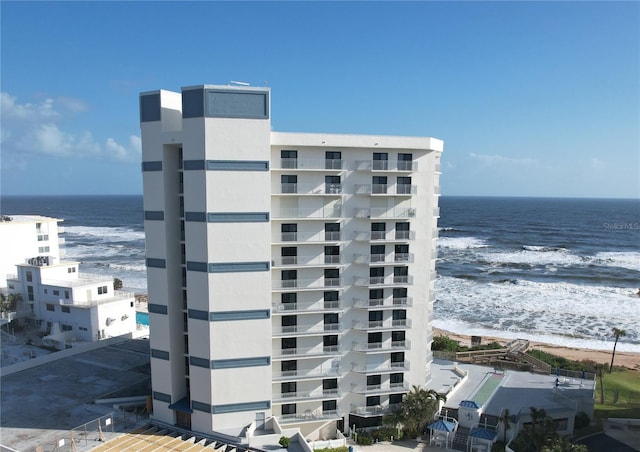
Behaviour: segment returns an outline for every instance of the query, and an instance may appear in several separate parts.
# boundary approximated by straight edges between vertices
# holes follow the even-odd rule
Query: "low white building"
[[[14,263],[14,274],[6,275],[6,294],[19,294],[21,299],[15,307],[13,315],[5,316],[9,320],[39,326],[45,334],[43,344],[61,349],[76,341],[93,341],[135,332],[136,328],[134,294],[114,289],[113,279],[109,276],[80,274],[78,261],[60,261],[58,229],[57,223],[63,220],[37,216],[15,216],[13,220],[0,222],[0,244],[3,249],[10,249],[19,260]],[[55,243],[55,246],[33,248],[34,237],[37,244],[39,235],[47,235],[47,243]],[[21,240],[24,244],[24,249],[19,245]]]

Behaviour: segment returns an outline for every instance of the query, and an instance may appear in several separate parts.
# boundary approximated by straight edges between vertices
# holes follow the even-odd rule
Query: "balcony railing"
[[[340,346],[324,346],[320,345],[315,347],[278,349],[273,350],[273,358],[288,359],[292,357],[305,358],[310,358],[328,356],[339,356],[342,352]]]
[[[275,209],[273,212],[273,218],[285,218],[308,219],[317,219],[340,218],[342,217],[342,209],[339,207],[324,207],[320,208],[285,208]]]
[[[311,313],[329,311],[337,311],[342,310],[341,300],[335,300],[333,301],[321,301],[310,303],[290,303],[272,304],[272,313],[273,315],[294,313],[295,312]]]
[[[386,263],[390,264],[401,263],[410,263],[414,261],[414,255],[411,253],[397,253],[393,254],[381,254],[359,255],[354,255],[354,263],[365,264],[382,264]]]
[[[378,160],[361,160],[356,162],[356,171],[389,171],[412,172],[417,171],[418,167],[417,162],[411,161],[400,161]]]
[[[363,373],[388,373],[393,372],[406,371],[410,370],[410,361],[403,361],[401,362],[389,362],[382,364],[369,364],[365,365],[361,364],[352,364],[352,372]]]
[[[284,402],[288,403],[296,401],[306,401],[328,399],[333,399],[341,397],[341,391],[338,389],[321,390],[307,391],[301,391],[285,393],[275,394],[273,396],[273,402]]]
[[[290,158],[280,158],[278,167],[278,162],[274,162],[276,167],[271,169],[285,169],[308,170],[342,170],[344,165],[344,161],[340,159],[312,159]]]
[[[280,192],[276,194],[318,195],[342,195],[342,184],[336,183],[320,185],[316,184],[281,183],[280,186]]]
[[[273,336],[291,336],[314,335],[323,335],[329,333],[337,333],[342,331],[342,328],[340,324],[316,324],[314,325],[295,325],[274,327],[272,332]]]
[[[282,232],[280,238],[282,242],[293,242],[312,243],[333,242],[342,240],[340,231],[323,231],[318,233]]]
[[[272,267],[295,266],[314,266],[335,265],[339,265],[341,262],[340,255],[310,255],[306,256],[279,256],[272,259]]]
[[[304,422],[311,422],[319,420],[326,420],[337,419],[341,417],[336,410],[322,410],[324,411],[317,410],[317,411],[306,413],[297,413],[275,416],[281,424],[297,423]]]
[[[375,208],[367,209],[362,208],[356,209],[354,213],[356,218],[410,218],[415,217],[416,213],[416,209],[410,208],[394,208],[390,209],[384,208]]]
[[[360,343],[352,342],[352,350],[360,352],[385,352],[399,350],[406,350],[410,349],[411,345],[410,341],[407,340],[403,341],[389,341],[369,343]]]
[[[402,383],[389,383],[373,385],[369,385],[361,386],[353,385],[351,391],[358,394],[365,394],[369,395],[374,394],[384,394],[409,391],[409,387],[406,383],[400,382]]]
[[[334,288],[343,286],[342,278],[322,278],[320,279],[305,279],[283,280],[276,280],[272,281],[272,289],[313,289]]]
[[[325,378],[330,377],[336,377],[340,375],[340,366],[327,365],[326,366],[322,366],[311,369],[302,369],[287,371],[273,372],[272,377],[273,380],[282,381],[289,381],[305,379]]]
[[[353,405],[351,407],[350,413],[355,414],[361,416],[378,416],[391,413],[399,409],[401,404],[393,404],[391,405],[386,405],[384,406],[380,405],[364,407]]]
[[[355,236],[355,241],[407,241],[415,239],[415,231],[391,231],[387,232],[383,231],[356,231]]]
[[[390,298],[372,299],[358,300],[353,307],[366,309],[373,308],[403,307],[407,307],[412,306],[412,297],[403,297],[401,298]]]
[[[397,319],[399,320],[379,321],[367,321],[369,322],[354,321],[353,328],[357,330],[381,330],[402,329],[411,327],[411,319]]]
[[[396,286],[413,285],[413,276],[393,276],[391,277],[372,277],[366,278],[358,277],[354,278],[354,284],[359,287],[382,286]]]

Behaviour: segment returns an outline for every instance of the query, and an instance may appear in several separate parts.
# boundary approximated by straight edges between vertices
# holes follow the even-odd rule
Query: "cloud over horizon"
[[[136,162],[140,160],[141,148],[141,138],[133,134],[125,144],[119,144],[113,136],[102,140],[96,139],[89,130],[73,131],[74,117],[88,110],[87,104],[81,99],[65,97],[48,97],[37,103],[19,103],[17,98],[6,92],[0,92],[0,110],[2,117],[0,128],[0,141],[3,151],[3,166],[14,168],[23,168],[29,156],[39,155],[57,158],[79,157],[103,159],[125,162]]]

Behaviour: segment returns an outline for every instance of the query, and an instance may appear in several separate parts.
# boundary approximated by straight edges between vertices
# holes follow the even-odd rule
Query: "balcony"
[[[280,191],[271,194],[276,195],[286,195],[309,196],[317,196],[321,195],[336,196],[342,195],[342,191],[343,189],[342,184],[309,184],[287,183],[283,183],[279,185]]]
[[[304,414],[302,413],[287,414],[278,416],[275,416],[280,424],[300,423],[342,419],[337,410],[317,410],[313,412],[308,410]]]
[[[409,390],[407,383],[400,382],[402,383],[388,383],[376,385],[366,385],[362,386],[352,385],[351,393],[366,395],[378,395],[395,393],[402,392],[408,392]]]
[[[334,242],[342,241],[342,236],[340,231],[322,231],[318,233],[283,232],[280,236],[281,242],[288,243],[300,243],[304,244]]]
[[[403,242],[415,240],[415,231],[392,231],[388,232],[382,231],[356,231],[354,239],[355,241],[364,242],[376,241],[385,242],[395,242],[399,241]]]
[[[272,304],[272,315],[306,314],[333,312],[339,312],[343,310],[342,304],[340,300],[330,301],[322,301],[308,303],[290,303]]]
[[[272,267],[278,268],[281,267],[315,267],[332,266],[332,267],[341,265],[341,260],[340,255],[309,255],[305,256],[280,256],[272,258]]]
[[[386,406],[378,405],[374,406],[364,407],[353,405],[351,407],[350,413],[363,417],[367,417],[380,416],[394,412],[400,408],[400,404],[394,404],[392,405],[384,405]]]
[[[354,321],[353,326],[354,329],[364,331],[374,331],[393,330],[406,329],[411,327],[411,319],[396,319],[398,320],[378,321],[367,321],[369,322]]]
[[[368,195],[377,196],[375,195],[396,196],[409,196],[417,194],[417,189],[415,185],[405,184],[397,184],[393,185],[387,184],[355,184],[355,194]]]
[[[290,337],[319,335],[322,336],[329,334],[342,333],[342,328],[340,324],[315,324],[313,325],[301,325],[279,326],[273,328],[272,334],[274,337],[285,336]]]
[[[354,162],[356,163],[355,170],[358,171],[383,172],[415,172],[418,170],[418,166],[417,162],[411,161],[400,161],[378,160],[361,160]]]
[[[338,346],[326,346],[320,345],[315,347],[303,348],[273,349],[273,359],[283,359],[288,360],[294,358],[298,359],[309,358],[314,358],[334,356],[341,356],[343,350]]]
[[[378,265],[385,264],[408,263],[412,263],[414,260],[414,254],[410,253],[396,253],[394,254],[380,254],[358,255],[354,255],[354,263],[361,264]]]
[[[360,277],[354,277],[354,285],[361,287],[391,287],[411,285],[413,284],[413,277],[406,275],[404,276],[373,277],[366,278]]]
[[[320,171],[324,172],[329,171],[337,171],[339,172],[343,171],[344,163],[343,159],[312,159],[290,158],[280,158],[280,159],[272,163],[272,170],[285,170],[308,171]]]
[[[331,377],[340,377],[340,367],[332,365],[324,365],[311,369],[301,369],[289,371],[273,372],[272,377],[273,381],[291,381],[311,379],[319,379]]]
[[[304,402],[317,400],[334,399],[341,397],[341,391],[338,389],[333,389],[327,390],[319,389],[321,390],[307,391],[302,391],[286,393],[273,394],[273,403],[283,403]]]
[[[365,365],[361,364],[352,364],[352,371],[358,373],[362,373],[366,374],[370,373],[377,374],[392,373],[396,372],[409,371],[410,369],[410,361],[404,361],[400,362],[389,362],[382,364],[369,364]]]
[[[343,282],[342,278],[321,278],[319,279],[306,279],[284,280],[276,280],[272,281],[272,290],[288,290],[295,289],[296,291],[303,290],[321,290],[329,288],[343,288]]]
[[[376,208],[366,209],[360,208],[362,209],[355,209],[354,214],[355,218],[372,219],[394,219],[413,218],[416,214],[416,209],[412,208]]]
[[[271,216],[275,219],[296,219],[300,220],[329,219],[337,219],[342,218],[342,211],[341,207],[330,207],[326,206],[319,208],[284,208],[274,209]]]
[[[375,310],[376,309],[385,309],[397,307],[408,307],[412,306],[412,297],[403,297],[401,298],[371,299],[359,300],[354,304],[354,308]]]
[[[408,350],[412,347],[410,341],[406,340],[404,341],[389,341],[370,343],[360,343],[352,342],[352,351],[371,353],[385,353],[402,350]]]

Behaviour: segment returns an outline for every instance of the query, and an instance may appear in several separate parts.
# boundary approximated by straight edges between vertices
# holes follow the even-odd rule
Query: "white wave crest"
[[[469,327],[491,330],[495,336],[497,331],[516,331],[521,338],[523,332],[539,337],[532,340],[540,340],[541,335],[547,337],[544,341],[564,346],[569,339],[590,348],[594,348],[595,343],[610,341],[612,327],[626,329],[627,337],[622,341],[624,350],[640,352],[640,325],[637,321],[640,316],[640,300],[634,289],[583,285],[564,283],[542,283],[519,280],[502,283],[480,283],[452,277],[439,277],[436,283],[436,292],[435,316],[440,325],[444,322],[461,322],[467,326],[463,329],[441,326],[451,331],[469,334]]]
[[[439,247],[457,250],[471,249],[480,248],[484,248],[489,246],[485,240],[474,237],[440,237],[437,241]]]
[[[520,251],[508,252],[482,252],[479,257],[483,260],[498,264],[506,263],[513,264],[540,265],[584,265],[588,263],[584,258],[566,251],[562,249],[550,250],[543,252],[526,249]]]
[[[144,240],[145,236],[144,231],[137,231],[130,228],[122,227],[98,227],[76,226],[65,226],[65,234],[69,237],[77,236],[78,237],[84,237],[92,240],[97,239],[103,242],[123,242],[140,240]]]
[[[640,252],[600,252],[595,255],[595,262],[600,265],[612,266],[615,267],[626,268],[631,270],[640,271]]]

